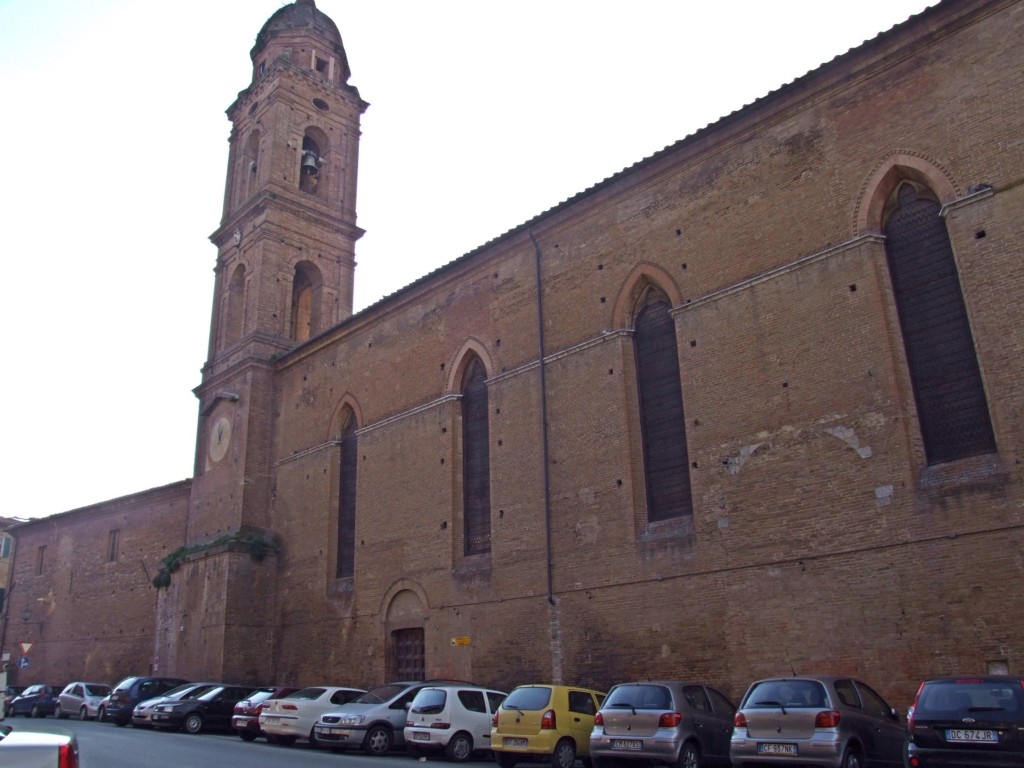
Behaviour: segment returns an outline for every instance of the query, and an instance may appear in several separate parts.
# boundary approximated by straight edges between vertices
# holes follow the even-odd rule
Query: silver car
[[[67,685],[59,695],[54,715],[59,719],[75,716],[82,720],[91,719],[97,716],[98,707],[103,698],[110,694],[111,689],[110,685],[88,682],[72,682]]]
[[[745,695],[736,714],[730,752],[733,767],[778,765],[793,766],[825,766],[829,768],[864,768],[868,766],[903,766],[908,742],[908,732],[897,712],[864,682],[843,676],[807,676],[761,680],[752,684]]]
[[[654,761],[678,768],[699,768],[703,766],[729,766],[730,737],[736,708],[722,693],[702,683],[675,681],[644,681],[617,685],[611,689],[595,717],[590,739],[590,756],[594,768],[608,768],[612,765],[641,761],[644,765]]]

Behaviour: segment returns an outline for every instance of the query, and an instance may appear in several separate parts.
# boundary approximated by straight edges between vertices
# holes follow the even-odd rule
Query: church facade
[[[1024,239],[1024,48],[1024,3],[1013,0],[948,0],[449,263],[359,313],[353,313],[359,120],[367,106],[354,86],[338,27],[310,0],[300,0],[275,12],[256,37],[252,80],[228,111],[232,126],[224,208],[213,242],[218,250],[209,354],[201,382],[195,475],[188,481],[19,526],[7,616],[26,605],[35,617],[4,636],[5,651],[24,635],[35,644],[22,680],[100,678],[149,672],[257,683],[369,685],[391,679],[451,677],[507,688],[522,682],[563,681],[602,687],[638,677],[704,679],[738,698],[752,678],[786,672],[855,673],[904,706],[924,675],[1024,669],[1024,611],[1010,587],[1024,575],[1022,246]]]

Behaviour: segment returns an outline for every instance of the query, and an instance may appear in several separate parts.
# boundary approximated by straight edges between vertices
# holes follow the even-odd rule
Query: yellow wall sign
[[[460,636],[452,638],[451,642],[452,646],[462,647],[470,645],[470,636]]]

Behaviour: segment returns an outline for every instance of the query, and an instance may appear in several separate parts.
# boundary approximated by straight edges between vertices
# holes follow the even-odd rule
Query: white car
[[[0,731],[0,764],[5,768],[79,768],[79,759],[77,738],[71,733],[39,733],[12,729],[5,725]]]
[[[309,739],[311,743],[315,743],[313,728],[323,713],[348,702],[364,693],[364,690],[348,687],[326,686],[315,686],[301,689],[283,698],[269,700],[264,703],[259,716],[260,727],[270,743],[290,745],[300,738]]]
[[[72,682],[67,685],[59,695],[55,711],[55,717],[62,719],[72,716],[76,716],[82,720],[90,719],[97,716],[98,707],[102,699],[110,694],[111,690],[110,685],[88,682]]]
[[[490,736],[493,716],[508,693],[470,685],[425,687],[417,693],[410,705],[404,730],[404,739],[409,755],[419,758],[425,752],[444,751],[449,759],[455,762],[465,762],[477,751],[490,749]]]

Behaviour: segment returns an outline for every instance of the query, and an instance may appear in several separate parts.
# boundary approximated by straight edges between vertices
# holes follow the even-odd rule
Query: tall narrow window
[[[108,545],[108,562],[114,562],[118,559],[119,551],[119,529],[114,529],[109,532]]]
[[[12,538],[7,535],[0,535],[0,558],[6,558],[10,556]]]
[[[640,418],[649,522],[656,522],[693,513],[678,353],[674,323],[670,315],[668,297],[657,289],[649,288],[641,301],[635,324],[634,344],[638,381]]]
[[[228,287],[225,323],[225,345],[232,344],[241,338],[243,325],[244,309],[245,266],[239,263],[232,273]]]
[[[46,546],[44,545],[38,547],[37,554],[36,575],[42,575],[44,571]]]
[[[927,463],[931,465],[994,452],[996,447],[981,375],[952,248],[938,202],[928,188],[906,181],[894,191],[887,207],[885,227],[886,251]]]
[[[490,534],[490,499],[488,399],[485,368],[481,360],[474,356],[468,363],[463,374],[462,393],[463,483],[464,554],[468,556],[489,552],[491,547]]]
[[[291,335],[294,340],[300,342],[306,341],[319,330],[319,309],[321,301],[322,275],[315,265],[309,262],[301,262],[296,265],[293,277],[291,317]]]
[[[354,574],[355,522],[357,475],[357,459],[358,451],[355,416],[351,409],[346,408],[347,413],[342,430],[340,466],[340,491],[337,538],[337,568],[336,577],[341,578],[351,578]]]

